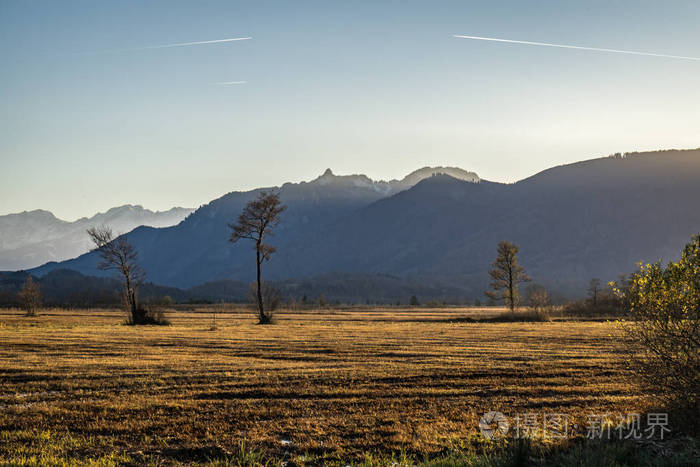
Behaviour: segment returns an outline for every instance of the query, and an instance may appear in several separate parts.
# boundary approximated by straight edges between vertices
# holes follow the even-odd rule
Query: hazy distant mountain
[[[0,270],[15,270],[31,268],[52,261],[59,261],[76,257],[88,251],[91,245],[86,233],[87,228],[99,225],[108,225],[117,233],[126,233],[141,225],[157,227],[167,227],[177,224],[195,210],[177,207],[166,211],[154,212],[139,206],[127,205],[113,208],[104,213],[99,213],[90,218],[82,218],[71,223],[57,218],[49,211],[37,210],[0,216]]]
[[[637,262],[675,259],[691,235],[700,231],[700,150],[640,153],[596,159],[553,168],[513,184],[492,183],[460,170],[461,179],[441,174],[448,169],[423,169],[399,182],[375,182],[362,175],[339,177],[329,171],[309,183],[285,184],[280,189],[282,200],[289,206],[272,242],[279,250],[265,268],[268,279],[285,280],[331,274],[388,275],[415,283],[416,278],[429,278],[451,293],[482,298],[489,279],[487,272],[499,240],[511,240],[521,245],[521,261],[535,281],[570,295],[583,294],[587,280],[596,276],[606,281],[634,269]],[[228,224],[236,219],[246,202],[257,195],[258,190],[243,193],[233,192],[202,207],[177,226],[161,229],[141,227],[129,234],[152,282],[184,288],[226,278],[250,283],[254,272],[252,245],[246,242],[230,245]],[[40,275],[57,268],[70,268],[86,274],[99,274],[94,253],[59,264],[48,264],[34,271]]]

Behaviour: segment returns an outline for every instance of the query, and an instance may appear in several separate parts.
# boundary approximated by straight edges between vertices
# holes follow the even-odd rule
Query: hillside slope
[[[280,280],[334,273],[387,274],[399,277],[433,277],[480,297],[488,283],[487,272],[499,240],[510,240],[521,245],[521,262],[535,280],[568,295],[581,295],[589,278],[598,277],[607,281],[634,269],[637,262],[674,259],[691,235],[700,231],[700,211],[696,206],[700,196],[700,149],[629,154],[625,157],[600,158],[553,168],[513,184],[462,181],[446,175],[431,176],[404,191],[381,190],[375,183],[359,183],[361,176],[335,177],[330,172],[309,183],[282,185],[281,198],[289,207],[273,240],[279,251],[265,267],[268,279]],[[216,279],[250,281],[254,268],[250,243],[230,244],[227,224],[235,220],[245,203],[258,193],[231,193],[203,207],[179,225],[166,229],[140,228],[130,234],[152,282],[185,288]],[[95,255],[85,255],[75,260],[60,264],[87,274],[95,274]],[[35,271],[40,274],[60,266],[48,265]]]
[[[521,246],[521,262],[536,281],[572,295],[583,292],[586,281],[595,276],[610,281],[622,273],[632,271],[639,261],[669,260],[676,257],[691,235],[700,231],[700,150],[634,154],[621,158],[604,158],[553,168],[514,184],[466,183],[444,176],[429,178],[408,191],[375,203],[344,218],[318,234],[316,239],[301,246],[299,257],[312,258],[307,262],[300,262],[300,273],[320,273],[334,271],[459,277],[473,288],[474,296],[480,294],[488,284],[487,272],[500,239],[512,241]]]

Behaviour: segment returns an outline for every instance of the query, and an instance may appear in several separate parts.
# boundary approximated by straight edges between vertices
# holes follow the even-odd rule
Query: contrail
[[[696,57],[682,56],[635,51],[601,48],[559,44],[538,42],[515,40],[488,37],[461,35],[455,35],[452,37],[459,38],[477,40],[510,43],[529,45],[552,47],[603,52],[648,56],[667,58],[689,60],[700,61],[700,58]]]
[[[236,38],[230,38],[214,40],[179,43],[169,44],[163,45],[147,46],[131,50],[138,50],[157,49],[164,48],[181,47],[199,45],[219,43],[229,42],[236,41],[249,40],[253,37],[240,37]]]
[[[210,83],[213,85],[236,85],[245,84],[248,82],[244,81],[229,81],[225,82],[218,82]]]
[[[159,49],[191,46],[211,44],[224,43],[228,42],[249,40],[253,37],[238,37],[234,38],[229,38],[213,40],[178,43],[130,48],[105,50],[88,52],[77,52],[78,55],[109,54],[110,53],[120,53],[138,51]]]

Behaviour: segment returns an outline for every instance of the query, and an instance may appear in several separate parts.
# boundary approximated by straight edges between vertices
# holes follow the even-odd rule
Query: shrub
[[[130,314],[126,322],[129,325],[169,325],[170,323],[166,316],[166,311],[162,306],[155,304],[150,304],[140,307]]]
[[[156,302],[160,305],[165,306],[173,306],[174,304],[174,300],[169,295],[165,295]]]
[[[626,315],[629,309],[624,292],[629,288],[629,282],[626,276],[623,275],[616,281],[610,284],[611,287],[598,291],[596,300],[589,299],[570,302],[565,305],[563,311],[564,315],[570,316],[596,318],[603,317],[621,317]],[[619,291],[619,294],[614,291]]]
[[[563,315],[568,316],[586,318],[617,317],[621,317],[624,313],[615,305],[603,305],[600,301],[597,305],[593,305],[589,300],[580,300],[567,303],[563,308]]]
[[[616,290],[617,294],[628,303],[631,322],[623,323],[623,329],[642,349],[641,355],[633,360],[634,368],[647,388],[672,407],[694,409],[695,415],[700,414],[700,404],[698,398],[700,385],[700,236],[694,236],[691,243],[686,245],[678,262],[670,262],[665,268],[659,263],[640,266],[639,272],[632,274],[627,291]]]
[[[551,312],[552,308],[549,296],[547,291],[543,286],[537,285],[533,285],[528,288],[526,293],[528,306],[530,307],[530,320],[535,321],[551,321]]]
[[[527,311],[504,312],[492,317],[482,319],[483,322],[547,322],[551,321],[549,310],[525,310]]]

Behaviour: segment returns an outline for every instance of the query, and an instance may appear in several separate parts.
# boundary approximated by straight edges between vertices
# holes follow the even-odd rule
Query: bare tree
[[[518,264],[517,257],[519,246],[515,244],[505,241],[501,241],[498,246],[497,253],[497,258],[493,264],[493,268],[489,273],[492,279],[491,286],[491,290],[484,292],[488,297],[495,300],[504,300],[513,314],[519,301],[518,283],[531,281],[524,269]]]
[[[26,279],[24,284],[18,295],[23,308],[28,316],[35,316],[37,311],[41,307],[42,299],[42,293],[39,284],[34,281],[30,274]]]
[[[236,223],[228,225],[233,231],[229,240],[234,243],[241,239],[247,239],[255,241],[257,279],[256,284],[256,295],[259,324],[270,324],[272,316],[272,310],[268,310],[264,301],[262,278],[262,265],[263,261],[269,260],[272,254],[276,251],[275,247],[265,243],[266,236],[272,235],[274,229],[279,223],[281,214],[287,207],[280,202],[279,194],[262,191],[258,197],[247,204]]]
[[[540,321],[551,321],[551,303],[549,295],[545,287],[537,284],[533,284],[528,287],[526,291],[526,303],[531,309],[536,319]]]
[[[588,293],[593,307],[596,307],[598,304],[598,300],[601,290],[601,280],[597,278],[592,278],[589,284]]]
[[[526,290],[526,302],[528,306],[534,310],[542,309],[548,307],[550,304],[550,298],[548,293],[545,287],[541,285],[537,284],[533,284],[528,286]]]
[[[139,309],[137,301],[137,288],[145,278],[145,274],[137,262],[137,251],[128,241],[125,234],[114,238],[112,231],[108,226],[89,228],[87,232],[103,260],[98,266],[101,270],[114,270],[123,276],[125,300],[131,316],[131,322],[136,325],[145,322],[145,312]]]

